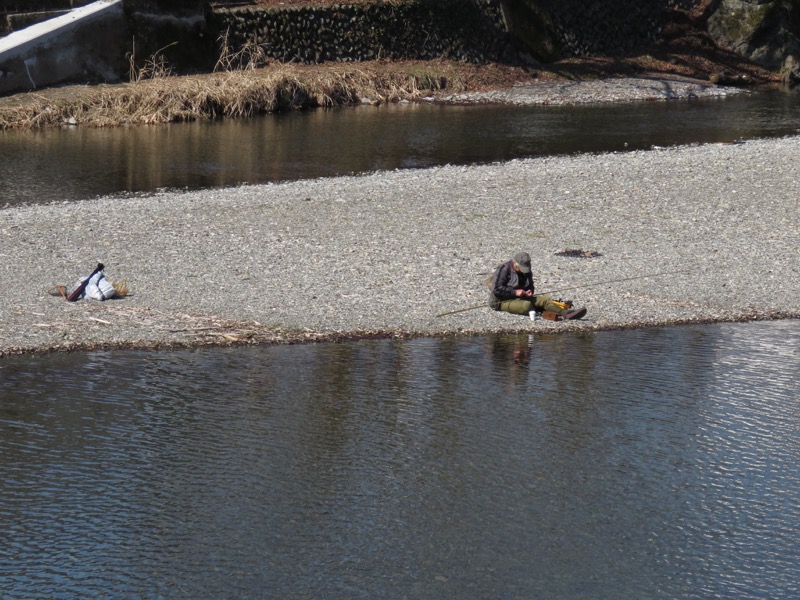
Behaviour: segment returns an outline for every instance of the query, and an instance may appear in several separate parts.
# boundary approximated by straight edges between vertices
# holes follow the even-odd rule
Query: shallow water
[[[0,369],[0,597],[299,598],[787,598],[800,596],[800,369],[800,321],[706,325],[583,334],[428,339],[184,352],[104,352],[3,360]]]
[[[447,164],[473,164],[552,154],[630,150],[680,144],[722,142],[796,134],[800,129],[800,93],[766,92],[720,99],[558,107],[393,105],[306,111],[260,117],[256,119],[103,129],[79,128],[38,131],[0,131],[0,206],[79,199],[119,193],[149,193],[162,188],[191,189],[278,181],[407,168],[421,168]]]

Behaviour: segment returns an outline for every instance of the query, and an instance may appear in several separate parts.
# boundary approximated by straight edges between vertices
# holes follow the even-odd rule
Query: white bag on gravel
[[[91,277],[84,290],[82,297],[90,298],[101,301],[108,299],[114,296],[116,292],[111,283],[108,281],[103,272],[98,272]],[[71,289],[76,289],[87,278],[84,276],[77,281]]]

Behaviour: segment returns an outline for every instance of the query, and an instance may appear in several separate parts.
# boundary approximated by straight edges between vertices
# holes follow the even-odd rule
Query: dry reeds
[[[123,125],[155,124],[229,117],[237,118],[278,111],[317,107],[330,107],[361,102],[365,97],[376,103],[412,100],[427,94],[445,91],[462,91],[469,87],[466,67],[444,62],[432,62],[421,66],[417,64],[368,63],[309,65],[277,63],[259,67],[261,59],[256,46],[235,55],[227,54],[218,66],[225,69],[205,75],[173,76],[166,62],[155,56],[140,69],[132,72],[132,82],[124,84],[58,88],[0,99],[0,129],[58,127],[68,125],[103,127]]]
[[[133,45],[133,49],[130,56],[129,81],[137,83],[149,79],[168,77],[172,75],[172,69],[163,53],[163,51],[177,43],[175,42],[164,47],[154,53],[141,67],[137,67],[136,63],[135,44],[135,39]]]
[[[250,117],[261,113],[315,107],[329,107],[360,102],[365,97],[375,104],[417,98],[422,94],[452,89],[459,91],[459,76],[452,76],[453,64],[433,62],[423,67],[402,68],[390,63],[372,63],[365,65],[326,64],[322,65],[269,64],[263,49],[253,40],[235,53],[229,48],[227,31],[219,40],[221,52],[213,74],[175,77],[163,53],[168,46],[156,52],[140,67],[136,66],[134,41],[130,62],[129,83],[116,85],[78,86],[22,95],[11,101],[0,98],[0,129],[19,128],[40,128],[70,125],[104,127],[128,124],[155,124],[226,117]]]
[[[395,82],[375,80],[363,73],[332,73],[319,77],[302,77],[289,67],[268,70],[227,72],[201,77],[162,77],[137,81],[133,83],[82,89],[78,98],[61,98],[43,94],[31,94],[20,106],[0,107],[0,128],[38,128],[76,124],[99,127],[129,124],[155,124],[225,117],[249,117],[261,113],[321,106],[333,106],[354,102],[365,96],[390,101],[418,95],[416,84],[412,82],[404,87]]]
[[[220,48],[220,55],[212,71],[217,72],[223,71],[228,72],[246,70],[252,70],[267,65],[269,61],[263,49],[255,40],[246,42],[238,52],[234,52],[229,45],[229,33],[227,30],[218,40]]]

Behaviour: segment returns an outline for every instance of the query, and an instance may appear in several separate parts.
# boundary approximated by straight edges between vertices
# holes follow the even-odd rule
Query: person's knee
[[[501,306],[501,309],[512,314],[521,315],[527,315],[534,308],[532,303],[529,301],[516,299],[508,302]]]

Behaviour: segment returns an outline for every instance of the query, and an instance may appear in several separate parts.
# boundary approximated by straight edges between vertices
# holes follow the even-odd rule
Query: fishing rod
[[[687,270],[672,271],[629,277],[617,279],[600,281],[587,284],[552,290],[543,293],[542,295],[591,287],[607,284],[668,275],[675,274],[691,273],[692,269],[685,269]],[[441,317],[486,307],[488,303],[484,303],[443,313],[437,314],[436,317]]]
[[[549,294],[565,291],[569,291],[594,286],[627,281],[645,278],[675,274],[683,274],[691,272],[694,269],[687,269],[683,270],[664,272],[624,278],[604,281],[571,287],[552,290],[544,293]]]

